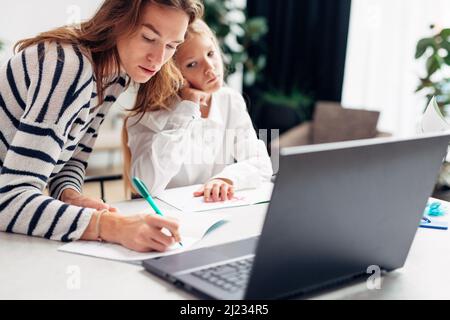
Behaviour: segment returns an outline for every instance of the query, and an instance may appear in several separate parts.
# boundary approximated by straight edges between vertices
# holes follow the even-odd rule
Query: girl
[[[185,85],[172,110],[163,109],[151,112],[146,112],[138,107],[133,110],[134,114],[126,121],[124,139],[128,144],[129,150],[125,154],[125,175],[138,176],[146,183],[152,194],[157,196],[164,189],[196,184],[205,184],[194,196],[198,197],[203,196],[206,202],[224,201],[233,197],[234,189],[257,188],[263,181],[271,180],[272,172],[271,162],[263,142],[258,140],[244,102],[240,94],[229,88],[223,86],[224,68],[217,40],[207,25],[202,20],[197,20],[188,29],[186,40],[179,48],[174,59],[185,79]]]
[[[84,23],[78,28],[64,27],[41,34],[34,38],[21,41],[16,45],[18,52],[0,71],[0,230],[63,241],[82,240],[103,240],[119,244],[137,251],[163,250],[179,239],[177,222],[152,215],[136,215],[123,218],[105,203],[80,195],[88,158],[100,127],[110,107],[131,81],[141,84],[135,106],[140,107],[155,103],[164,105],[168,97],[178,90],[177,83],[183,80],[170,61],[177,47],[184,39],[188,24],[202,15],[203,8],[199,0],[106,0],[92,19]],[[161,232],[164,227],[171,231],[172,238]],[[50,197],[44,195],[43,191],[48,185]]]

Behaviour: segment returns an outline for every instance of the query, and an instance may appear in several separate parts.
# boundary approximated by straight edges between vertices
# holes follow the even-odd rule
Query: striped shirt
[[[120,76],[108,84],[105,93],[105,102],[97,108],[96,82],[93,73],[93,67],[88,57],[84,56],[76,46],[54,43],[42,43],[30,47],[12,57],[0,70],[0,231],[23,234],[66,242],[80,239],[86,229],[95,210],[68,205],[58,200],[63,190],[70,188],[81,192],[88,160],[100,127],[109,109],[126,87],[127,76]],[[51,197],[43,195],[46,187]]]

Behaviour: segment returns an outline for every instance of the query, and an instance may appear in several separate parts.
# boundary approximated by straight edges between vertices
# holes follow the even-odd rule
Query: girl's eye
[[[209,57],[213,57],[215,54],[215,52],[214,51],[210,51],[208,54]]]
[[[172,45],[167,45],[167,48],[171,50],[176,50],[176,47]]]
[[[189,64],[188,63],[187,68],[192,68],[196,66],[198,64],[195,62],[193,62]]]

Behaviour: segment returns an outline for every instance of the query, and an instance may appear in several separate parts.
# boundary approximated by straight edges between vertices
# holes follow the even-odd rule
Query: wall
[[[423,93],[414,93],[419,83],[419,77],[425,75],[425,62],[414,60],[416,44],[420,38],[431,36],[430,24],[435,24],[441,27],[450,27],[450,0],[353,0],[343,94],[343,105],[350,107],[377,110],[382,112],[379,126],[381,130],[388,131],[396,135],[408,135],[415,132],[417,124],[420,120],[422,112],[427,103]]]
[[[12,53],[12,47],[15,42],[20,39],[33,36],[40,32],[69,23],[72,23],[80,19],[85,19],[92,15],[102,1],[100,0],[57,0],[42,0],[38,1],[26,0],[16,0],[12,1],[2,1],[0,9],[0,39],[7,44],[0,57],[0,63],[5,61]]]

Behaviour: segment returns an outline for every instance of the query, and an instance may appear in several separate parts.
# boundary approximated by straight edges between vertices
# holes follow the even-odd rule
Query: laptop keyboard
[[[201,279],[211,284],[224,290],[232,293],[240,290],[244,288],[248,281],[251,269],[253,262],[253,257],[240,260],[217,266],[205,269],[200,270],[192,273],[192,275]]]

